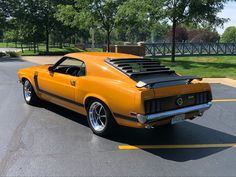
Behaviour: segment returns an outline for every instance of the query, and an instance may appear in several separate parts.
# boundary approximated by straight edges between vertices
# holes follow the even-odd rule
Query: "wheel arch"
[[[20,80],[20,81],[23,85],[25,81],[28,80],[29,80],[32,85],[34,85],[34,82],[32,81],[33,80],[28,77],[24,75],[23,75]]]
[[[20,79],[20,81],[23,85],[25,81],[28,80],[31,84],[34,90],[34,91],[39,98],[40,96],[39,91],[38,90],[35,84],[35,83],[34,79],[29,76],[23,75],[22,75]]]
[[[109,109],[111,112],[111,109],[106,99],[101,96],[97,95],[90,94],[92,95],[87,95],[84,100],[84,106],[86,110],[89,104],[92,100],[98,100],[104,103]]]
[[[106,99],[98,95],[88,95],[84,100],[84,108],[87,110],[89,103],[93,100],[98,100],[105,104],[106,108],[107,107],[111,114],[115,122],[117,123],[117,121],[111,108]]]

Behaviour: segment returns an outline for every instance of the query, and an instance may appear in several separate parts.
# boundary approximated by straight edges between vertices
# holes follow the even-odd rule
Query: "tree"
[[[204,42],[208,43],[209,42],[214,42],[212,43],[219,41],[220,37],[218,33],[215,31],[210,31],[206,29],[195,29],[188,32],[188,40],[191,42]]]
[[[37,43],[42,42],[44,38],[45,35],[44,30],[45,19],[44,6],[44,0],[18,0],[20,1],[16,1],[12,2],[11,7],[12,7],[11,18],[13,18],[17,24],[16,26],[17,26],[19,33],[19,37],[21,40],[21,42],[33,43],[35,53],[36,51],[36,47]]]
[[[89,29],[91,28],[102,29],[106,34],[107,48],[109,52],[110,50],[110,41],[111,33],[115,26],[116,16],[117,18],[118,7],[122,4],[124,0],[75,0],[75,3],[72,5],[59,5],[58,7],[58,11],[56,15],[57,19],[61,21],[66,25],[69,25],[73,27],[78,26],[81,28],[85,28]]]
[[[10,17],[11,10],[10,6],[11,8],[10,4],[12,3],[12,0],[0,0],[0,25],[1,23],[0,31],[1,35],[4,27],[5,27],[6,23],[8,17]]]
[[[126,33],[127,39],[136,42],[141,40],[142,41],[146,41],[149,36],[150,39],[151,33],[153,38],[156,36],[160,35],[157,30],[157,27],[163,29],[162,25],[159,21],[162,17],[162,5],[162,1],[164,0],[128,0],[122,4],[119,8],[118,12],[117,25],[119,29],[120,32]]]
[[[72,3],[73,0],[62,0],[59,2],[56,0],[20,0],[16,1],[12,0],[8,0],[8,8],[10,8],[9,12],[11,19],[15,19],[17,23],[16,27],[19,32],[19,36],[21,37],[22,42],[33,42],[34,46],[38,43],[44,41],[45,41],[46,47],[46,53],[50,52],[49,51],[49,36],[56,24],[60,23],[58,22],[57,22],[54,16],[58,3],[62,4],[67,3]]]
[[[170,0],[166,0],[164,4],[164,10],[166,15],[165,16],[171,21],[172,25],[172,32],[173,30],[172,37],[172,62],[176,61],[175,60],[175,45],[176,27],[182,23],[189,23],[187,22],[196,23],[208,23],[212,25],[220,25],[224,23],[228,19],[225,19],[217,17],[217,13],[221,11],[224,7],[224,3],[228,1],[229,0]]]
[[[147,29],[148,23],[148,17],[147,13],[148,9],[147,3],[143,0],[135,1],[137,0],[129,0],[125,2],[120,6],[118,11],[117,26],[119,33],[124,34],[124,40],[126,40],[132,42],[136,42],[142,40],[146,40],[146,35],[150,29],[148,27]],[[139,11],[136,10],[139,9]]]
[[[227,28],[226,29],[223,34],[221,38],[222,43],[223,42],[230,43],[235,43],[236,41],[236,27],[232,26]]]
[[[183,27],[176,27],[175,36],[175,41],[179,42],[183,42],[188,40],[188,31]],[[166,36],[169,41],[173,41],[172,38],[173,31],[172,30],[170,31],[166,34]]]
[[[6,25],[3,35],[5,41],[6,39],[6,42],[10,41],[11,42],[15,42],[15,46],[17,47],[17,43],[19,40],[19,29],[17,27],[17,23],[15,19],[11,19],[7,21],[7,25]]]
[[[152,42],[161,41],[165,41],[166,35],[169,30],[169,25],[166,23],[155,23],[152,28],[152,32],[153,38]]]

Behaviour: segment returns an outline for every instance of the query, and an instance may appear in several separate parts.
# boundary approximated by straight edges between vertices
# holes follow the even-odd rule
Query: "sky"
[[[225,6],[224,10],[222,10],[222,12],[217,15],[220,17],[225,18],[229,18],[230,20],[230,21],[224,24],[224,28],[217,28],[217,30],[221,35],[227,27],[232,26],[236,26],[236,2],[228,2]]]

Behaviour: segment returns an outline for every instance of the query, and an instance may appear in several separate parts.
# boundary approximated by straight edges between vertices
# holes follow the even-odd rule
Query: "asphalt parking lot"
[[[108,138],[102,138],[92,134],[87,124],[85,117],[70,111],[49,103],[45,103],[38,107],[34,107],[26,105],[23,99],[21,85],[17,83],[17,69],[33,65],[32,63],[25,62],[15,59],[10,60],[0,60],[0,176],[115,176],[235,176],[236,170],[236,89],[231,87],[218,84],[212,84],[213,94],[214,99],[219,101],[214,103],[212,107],[203,117],[190,121],[178,124],[171,128],[161,128],[155,131],[133,129],[121,127],[115,136]],[[143,145],[143,149],[131,147],[138,147],[138,145]]]

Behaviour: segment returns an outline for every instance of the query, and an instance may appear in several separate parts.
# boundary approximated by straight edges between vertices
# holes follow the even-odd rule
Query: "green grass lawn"
[[[50,53],[47,55],[62,55],[73,52],[79,52],[84,51],[78,48],[74,47],[74,45],[72,45],[69,47],[57,48],[51,48],[50,46]],[[46,48],[45,44],[41,43],[39,46],[39,52],[34,53],[33,48],[30,50],[29,51],[28,46],[24,45],[23,44],[24,49],[24,53],[20,52],[19,51],[19,55],[26,56],[33,56],[46,55],[46,53],[44,52],[46,49]],[[7,44],[7,43],[0,42],[0,48],[16,48],[16,47],[15,43],[11,43],[13,42]],[[96,48],[92,51],[102,52],[104,50],[101,48]],[[18,43],[17,48],[20,48],[21,50],[21,46],[20,43]],[[84,50],[88,51],[91,51],[91,48],[87,48]]]
[[[49,53],[47,53],[46,54],[45,49],[40,48],[39,50],[41,51],[34,53],[34,51],[32,50],[24,50],[24,52],[19,52],[19,55],[24,56],[33,56],[48,55],[64,55],[68,53],[79,52],[83,51],[82,50],[78,48],[74,47],[63,47],[65,48],[60,49],[62,48],[51,48],[49,49]]]
[[[50,46],[49,52],[47,55],[45,51],[46,49],[46,48],[45,44],[40,44],[39,47],[39,52],[34,53],[33,49],[32,47],[30,51],[28,48],[25,48],[26,46],[24,45],[24,52],[19,52],[18,54],[22,56],[31,56],[48,55],[63,55],[69,53],[75,52],[79,52],[84,51],[80,49],[73,46],[69,47],[57,48],[51,48]],[[7,43],[0,42],[0,48],[15,48],[15,43],[8,43],[8,47],[7,44]],[[17,48],[21,48],[20,45],[21,44],[18,44]]]
[[[15,48],[15,46],[16,48],[15,43],[11,42],[7,44],[8,43],[3,42],[5,43],[1,42],[0,43],[0,48]],[[19,43],[17,47],[19,48],[20,47]]]
[[[34,53],[34,51],[32,50],[25,50],[22,54],[22,52],[17,53],[21,56],[32,56],[49,55],[64,55],[68,53],[78,52],[82,52],[84,50],[74,47],[65,47],[61,49],[62,48],[50,48],[49,51],[48,55],[45,51],[45,47],[40,46],[39,50],[41,51]],[[100,48],[95,48],[94,51],[98,52],[102,52],[102,49]],[[90,48],[86,48],[86,51],[91,51],[91,49]]]
[[[171,58],[164,58],[158,59],[162,62],[161,63],[169,67],[174,70],[178,73],[182,75],[193,75],[203,77],[218,78],[222,78],[226,77],[234,79],[236,79],[236,56],[215,56],[213,57],[177,57],[175,63],[170,62]]]

